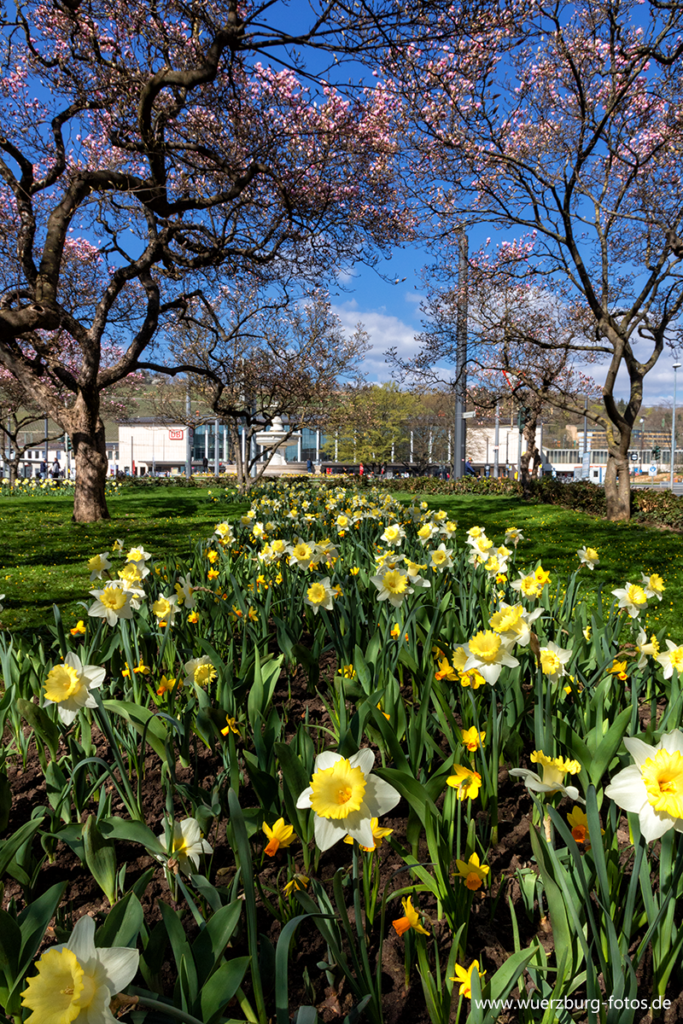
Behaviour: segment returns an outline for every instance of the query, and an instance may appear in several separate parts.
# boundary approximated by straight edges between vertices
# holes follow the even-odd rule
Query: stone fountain
[[[255,442],[260,446],[267,449],[276,449],[269,466],[276,469],[286,468],[285,448],[291,444],[297,444],[303,435],[299,432],[295,432],[288,437],[288,430],[283,426],[282,419],[278,416],[274,416],[270,429],[257,432],[254,436]],[[283,442],[287,438],[286,444],[280,448],[276,447]]]

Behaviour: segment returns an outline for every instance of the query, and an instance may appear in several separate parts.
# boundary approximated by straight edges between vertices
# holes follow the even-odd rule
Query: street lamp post
[[[673,493],[674,481],[674,465],[676,442],[675,424],[676,420],[676,401],[677,379],[677,369],[682,365],[679,363],[673,363],[674,375],[674,390],[672,416],[671,452],[670,479],[670,487]]]
[[[468,310],[467,305],[468,237],[461,225],[458,229],[459,235],[459,259],[458,288],[459,292],[456,325],[456,362],[454,444],[453,449],[453,478],[458,479],[465,475],[466,444],[466,425],[463,415],[465,411],[466,397],[467,334],[468,326]]]
[[[640,418],[640,426],[641,424],[640,433],[640,465],[639,469],[641,476],[643,472],[643,452],[644,430],[643,426],[644,422],[644,418]]]

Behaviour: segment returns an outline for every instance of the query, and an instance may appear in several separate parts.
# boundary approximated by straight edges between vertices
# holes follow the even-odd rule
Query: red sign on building
[[[184,436],[184,432],[181,428],[180,430],[176,429],[170,429],[169,432],[169,440],[182,440]]]

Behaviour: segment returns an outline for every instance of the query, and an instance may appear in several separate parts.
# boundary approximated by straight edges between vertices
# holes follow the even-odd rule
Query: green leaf
[[[100,828],[104,837],[108,839],[118,839],[125,842],[137,843],[148,849],[152,855],[166,855],[166,849],[165,844],[159,840],[152,830],[142,822],[114,817],[103,819],[100,823]]]
[[[224,1009],[236,993],[241,984],[251,959],[248,955],[223,962],[220,966],[202,987],[200,998],[201,1019],[207,1024],[214,1024],[222,1014]]]
[[[42,824],[42,813],[39,818],[33,819],[21,826],[7,839],[0,843],[0,880],[2,878],[15,855],[25,842],[31,838],[40,828]]]
[[[123,897],[112,909],[107,916],[104,923],[96,932],[95,941],[96,946],[101,948],[122,947],[136,947],[137,939],[144,922],[144,915],[140,902],[134,893],[130,892]]]
[[[115,713],[130,723],[140,736],[145,733],[146,741],[160,758],[163,761],[167,760],[165,746],[167,738],[167,729],[160,717],[148,709],[132,703],[118,700],[104,700],[103,705],[107,711]]]
[[[16,705],[22,716],[39,737],[49,748],[52,758],[56,759],[60,741],[60,731],[45,709],[23,698],[17,698]]]
[[[102,888],[109,902],[113,906],[116,900],[116,856],[114,843],[105,839],[97,826],[96,818],[90,814],[83,826],[83,838],[86,864],[98,885]]]
[[[192,945],[192,951],[197,971],[198,983],[201,988],[213,970],[226,948],[238,923],[244,901],[236,900],[220,909],[209,918]]]

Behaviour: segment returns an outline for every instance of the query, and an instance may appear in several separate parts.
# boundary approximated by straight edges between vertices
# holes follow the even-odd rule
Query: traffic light
[[[70,437],[66,432],[64,436],[65,450],[69,453],[72,449],[72,442]]]
[[[529,408],[524,406],[520,406],[518,413],[518,429],[520,433],[521,433],[529,418],[530,412]]]
[[[661,448],[659,445],[655,445],[652,450],[652,456],[655,461],[659,461],[661,454]]]

